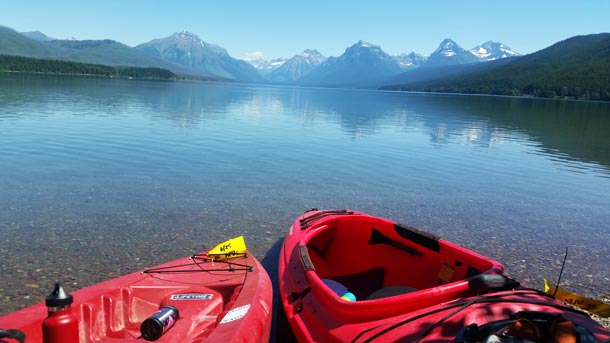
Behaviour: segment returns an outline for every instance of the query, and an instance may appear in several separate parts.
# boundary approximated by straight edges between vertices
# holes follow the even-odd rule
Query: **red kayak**
[[[569,326],[567,330],[578,338],[577,342],[596,342],[610,339],[610,333],[583,313],[569,308],[541,292],[524,288],[502,274],[505,268],[500,263],[423,231],[385,219],[347,210],[318,211],[313,209],[297,219],[287,233],[280,253],[279,280],[281,300],[288,321],[299,342],[479,342],[510,342],[500,340],[511,336],[517,339],[527,339],[521,335],[524,326],[539,333],[543,337],[548,331]],[[542,342],[543,338],[532,337],[532,342]]]
[[[268,342],[270,336],[272,301],[272,286],[269,276],[262,266],[251,254],[233,249],[231,242],[217,247],[223,253],[217,254],[203,253],[177,260],[76,291],[69,295],[58,285],[45,302],[23,309],[0,318],[1,342],[17,342],[24,334],[26,342],[44,342],[51,342],[73,343],[78,342],[144,342],[151,339],[161,342]]]

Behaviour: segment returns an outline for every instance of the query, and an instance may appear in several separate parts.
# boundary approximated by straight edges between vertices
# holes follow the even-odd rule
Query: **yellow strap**
[[[588,298],[565,290],[560,288],[555,292],[555,286],[551,285],[547,279],[544,279],[544,289],[546,293],[553,295],[555,293],[556,298],[561,300],[568,304],[581,308],[591,313],[598,315],[602,317],[610,317],[610,305],[603,302]]]

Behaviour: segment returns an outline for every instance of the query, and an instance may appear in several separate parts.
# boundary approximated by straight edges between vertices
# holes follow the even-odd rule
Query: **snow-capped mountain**
[[[285,58],[278,58],[270,60],[266,60],[261,58],[257,59],[249,59],[241,58],[245,61],[251,65],[256,69],[263,75],[265,75],[271,72],[284,64],[289,59]]]
[[[186,67],[200,75],[210,76],[224,79],[240,81],[254,82],[262,80],[260,76],[254,67],[244,61],[233,58],[229,55],[225,49],[219,46],[205,42],[196,35],[186,31],[182,31],[165,38],[159,39],[155,39],[149,42],[136,46],[135,49],[139,50],[151,56]]]
[[[439,46],[429,57],[426,63],[427,67],[433,66],[434,67],[448,65],[460,64],[477,62],[480,60],[469,51],[464,49],[454,41],[450,39],[446,39],[441,42]]]
[[[470,52],[482,61],[489,61],[503,58],[519,56],[519,54],[515,52],[509,47],[499,42],[488,41],[470,50]]]
[[[395,59],[386,53],[378,46],[362,41],[360,41],[345,50],[343,54],[337,58],[333,57],[329,58],[317,68],[307,75],[301,78],[298,83],[306,85],[310,85],[344,87],[376,87],[382,84],[389,76],[396,75],[402,72],[403,70]]]
[[[425,64],[425,66],[430,66],[435,67],[440,66],[489,61],[509,57],[519,56],[519,54],[515,52],[507,46],[501,43],[489,41],[469,50],[465,50],[454,41],[450,39],[444,39],[437,49],[432,53]]]
[[[421,55],[414,52],[407,54],[403,54],[393,57],[403,69],[410,69],[417,68],[423,65],[427,60],[427,58]]]
[[[254,52],[250,52],[239,58],[248,63],[254,67],[261,75],[265,75],[272,71],[280,66],[288,60],[288,58],[279,58],[268,60],[263,58],[263,53],[259,51]]]
[[[327,60],[326,58],[316,50],[307,49],[301,53],[289,59],[269,73],[266,77],[269,81],[276,82],[293,82],[298,80],[311,72]]]

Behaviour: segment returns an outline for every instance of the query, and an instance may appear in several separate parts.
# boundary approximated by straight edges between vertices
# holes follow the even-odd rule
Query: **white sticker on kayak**
[[[221,324],[231,322],[240,319],[244,317],[248,311],[250,307],[250,304],[242,306],[241,306],[231,310],[226,314],[220,323]]]
[[[213,294],[203,294],[195,293],[193,294],[175,294],[171,295],[170,299],[173,300],[209,300],[213,298]]]

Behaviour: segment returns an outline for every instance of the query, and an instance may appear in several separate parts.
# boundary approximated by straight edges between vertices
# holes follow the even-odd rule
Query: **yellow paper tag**
[[[224,242],[218,245],[212,249],[208,251],[207,256],[215,258],[227,258],[244,255],[246,252],[246,247],[243,235]]]

